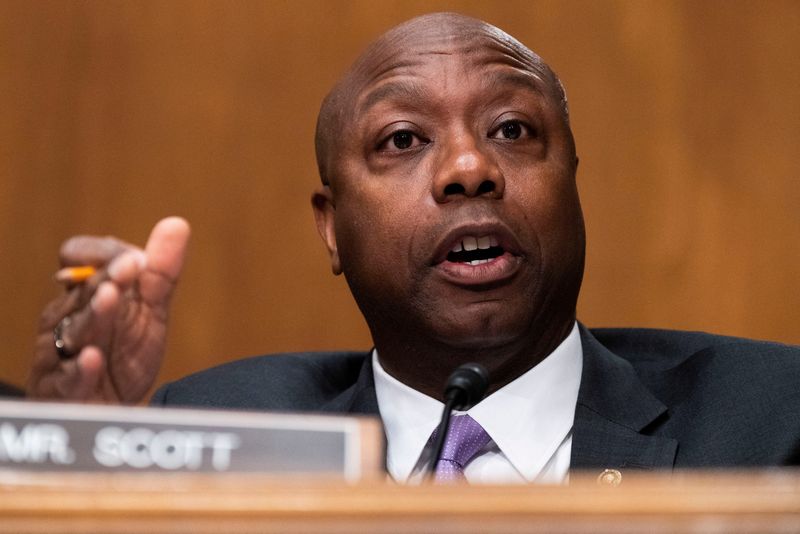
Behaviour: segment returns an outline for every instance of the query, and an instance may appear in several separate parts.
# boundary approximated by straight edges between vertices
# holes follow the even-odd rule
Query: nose
[[[464,135],[451,141],[446,149],[434,178],[432,186],[434,199],[439,203],[445,203],[460,198],[484,197],[489,198],[502,198],[505,184],[503,175],[488,147],[482,145],[480,141],[470,136]]]

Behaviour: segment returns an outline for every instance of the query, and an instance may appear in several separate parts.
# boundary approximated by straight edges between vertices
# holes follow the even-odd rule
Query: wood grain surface
[[[577,476],[569,486],[437,486],[407,487],[377,482],[352,485],[299,479],[285,480],[255,476],[201,475],[26,475],[10,472],[0,473],[0,532],[17,534],[70,533],[90,534],[135,533],[163,534],[171,533],[356,532],[482,532],[681,533],[799,532],[800,520],[800,479],[796,470],[746,473],[684,473],[673,476],[654,474],[626,474],[618,487],[598,486],[594,473]]]

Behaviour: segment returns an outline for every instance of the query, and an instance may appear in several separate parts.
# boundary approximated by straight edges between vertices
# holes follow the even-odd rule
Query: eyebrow
[[[365,112],[375,105],[385,100],[398,99],[408,101],[417,101],[423,98],[429,91],[425,89],[419,84],[412,81],[404,80],[399,80],[383,84],[368,93],[359,104],[357,112],[361,114]]]
[[[489,75],[488,79],[491,89],[499,91],[510,86],[521,89],[530,90],[534,91],[543,97],[548,96],[542,87],[545,83],[541,76],[536,73],[525,71],[525,74],[516,69],[512,71],[505,70],[501,72],[496,72]]]

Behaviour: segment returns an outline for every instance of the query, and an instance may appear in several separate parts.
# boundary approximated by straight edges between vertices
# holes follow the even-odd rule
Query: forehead
[[[554,77],[541,59],[511,37],[492,27],[465,34],[441,33],[406,34],[398,38],[390,35],[366,53],[354,70],[351,85],[352,111],[361,114],[379,102],[396,99],[411,101],[418,98],[431,90],[431,85],[443,84],[446,76],[454,73],[462,77],[461,82],[476,83],[482,88],[496,92],[511,89],[523,89],[536,92],[543,96],[556,96]]]

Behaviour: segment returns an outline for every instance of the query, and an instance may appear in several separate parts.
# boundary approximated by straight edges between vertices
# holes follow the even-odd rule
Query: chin
[[[522,326],[525,322],[521,321],[510,324],[493,320],[497,318],[489,318],[483,321],[472,321],[454,322],[455,317],[451,317],[435,326],[435,336],[439,342],[458,350],[476,350],[499,349],[522,342],[527,338],[526,329]]]

